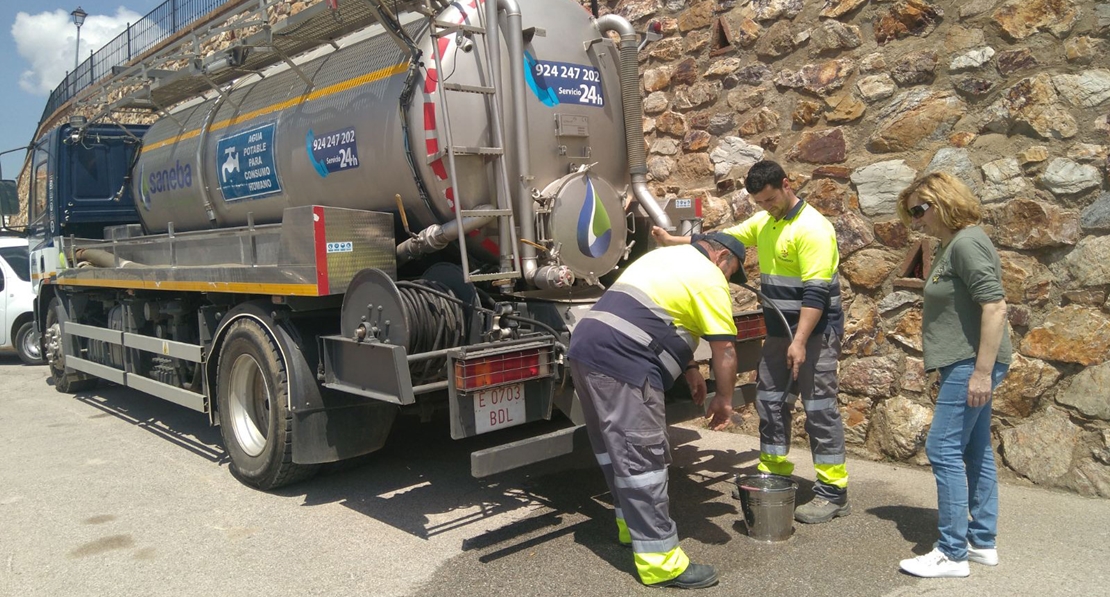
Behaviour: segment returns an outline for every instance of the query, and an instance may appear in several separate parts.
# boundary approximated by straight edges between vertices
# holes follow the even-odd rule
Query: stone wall
[[[896,196],[917,174],[944,169],[966,181],[985,203],[985,227],[1001,252],[1015,355],[1010,375],[995,396],[994,434],[1002,465],[1036,483],[1110,498],[1110,184],[1107,179],[1110,139],[1110,2],[1085,0],[869,0],[602,0],[600,12],[624,15],[640,30],[657,21],[665,36],[640,52],[652,186],[658,195],[700,196],[707,204],[707,227],[727,226],[757,210],[742,189],[742,175],[751,163],[764,157],[782,162],[806,199],[833,222],[838,232],[847,327],[840,372],[842,409],[851,450],[871,457],[925,463],[924,447],[936,390],[922,367],[919,250],[928,264],[930,244],[896,220]],[[743,411],[741,429],[755,431],[753,414]],[[796,423],[796,439],[804,443],[804,428]]]

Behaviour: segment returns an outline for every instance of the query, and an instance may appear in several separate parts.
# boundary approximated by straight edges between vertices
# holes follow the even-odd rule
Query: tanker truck
[[[372,25],[301,60],[286,60],[258,76],[244,75],[168,110],[148,128],[76,118],[44,135],[32,149],[29,213],[36,314],[53,385],[61,392],[87,392],[104,379],[204,413],[219,429],[236,479],[265,491],[307,478],[321,465],[366,454],[382,448],[397,415],[448,411],[452,438],[460,439],[559,417],[567,425],[471,454],[472,474],[481,477],[569,451],[582,442],[581,415],[563,356],[575,323],[628,261],[649,247],[649,226],[696,227],[700,206],[690,199],[659,203],[647,187],[635,30],[619,16],[594,17],[573,0],[347,1],[337,7],[370,12]],[[280,47],[246,42],[205,59],[171,81],[208,80]],[[745,313],[742,340],[759,340],[759,313]],[[680,399],[671,411],[688,418],[699,411]],[[739,353],[751,369],[758,342]]]

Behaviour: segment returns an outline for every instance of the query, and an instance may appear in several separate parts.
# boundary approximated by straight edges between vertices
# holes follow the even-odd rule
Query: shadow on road
[[[906,541],[914,543],[913,552],[919,556],[932,550],[934,542],[937,538],[938,515],[935,508],[925,508],[897,505],[873,507],[866,512],[880,519],[894,522],[898,531]]]
[[[13,349],[8,349],[0,353],[0,365],[18,365],[26,367],[38,367],[43,365],[27,365],[22,363],[17,353],[12,350]]]
[[[589,450],[482,479],[470,476],[470,453],[565,426],[566,422],[544,422],[461,440],[452,440],[446,412],[423,424],[415,417],[399,417],[384,448],[373,454],[322,468],[321,474],[308,481],[272,492],[276,495],[302,499],[306,508],[334,502],[416,537],[427,539],[465,527],[475,528],[463,538],[463,550],[481,552],[480,561],[491,562],[567,535],[621,569],[628,561],[628,550],[616,544],[611,499],[598,466]],[[744,464],[754,464],[757,452],[704,451],[689,444],[700,436],[696,430],[672,427],[670,433],[673,455],[670,477],[671,512],[683,537],[707,544],[725,544],[736,534],[712,521],[736,512],[729,502],[720,502],[722,482],[728,483]],[[103,382],[95,389],[72,397],[100,412],[91,417],[113,416],[207,460],[222,465],[228,462],[218,428],[208,426],[207,416],[126,388]],[[497,528],[487,528],[492,517],[524,509],[530,514]],[[227,483],[238,482],[228,475]]]
[[[112,416],[155,435],[213,463],[226,464],[229,458],[223,448],[218,428],[209,426],[206,415],[162,400],[149,395],[102,381],[95,389],[71,395],[78,401],[102,412],[92,417]]]
[[[278,491],[279,495],[303,496],[305,507],[336,502],[414,536],[426,539],[472,525],[480,529],[489,518],[525,508],[537,510],[533,514],[500,527],[468,534],[462,545],[465,551],[481,551],[480,560],[487,563],[568,535],[606,561],[627,564],[628,550],[616,545],[611,499],[592,454],[580,453],[479,480],[470,476],[470,452],[536,433],[535,428],[452,441],[446,420],[422,424],[412,418],[399,418],[384,449],[366,458],[360,466]],[[695,430],[670,428],[674,459],[670,476],[671,512],[683,537],[710,544],[726,544],[734,534],[711,521],[732,507],[715,501],[723,493],[716,487],[734,476],[739,465],[755,458],[756,452],[701,451],[688,444],[699,436]]]

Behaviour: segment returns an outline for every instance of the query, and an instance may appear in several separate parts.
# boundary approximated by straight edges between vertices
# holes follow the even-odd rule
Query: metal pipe
[[[102,268],[139,268],[147,266],[124,259],[119,259],[117,266],[116,256],[110,252],[98,249],[79,248],[74,251],[75,261],[85,261],[95,267]]]
[[[637,35],[628,19],[611,14],[597,19],[596,23],[601,36],[613,30],[621,36],[620,49],[620,75],[624,120],[633,194],[648,215],[655,224],[669,231],[674,231],[675,227],[647,186],[646,150],[643,133],[643,106],[639,88]]]
[[[501,55],[499,29],[498,7],[496,2],[490,1],[485,3],[486,55],[488,56],[490,84],[496,91],[490,104],[491,134],[493,146],[505,148],[500,95],[497,91],[501,89]],[[502,159],[495,162],[494,183],[498,209],[515,209],[515,197],[508,179],[508,156],[503,154]],[[513,232],[508,226],[498,225],[499,234],[500,260],[501,271],[506,272],[515,269],[516,249],[513,245]]]
[[[573,272],[566,265],[545,265],[536,269],[532,277],[533,284],[539,289],[546,290],[569,287],[573,285],[576,278]]]
[[[443,349],[432,351],[407,355],[407,362],[410,364],[441,357],[446,356],[459,350],[456,346],[452,348]]]
[[[434,224],[422,230],[414,237],[404,241],[395,247],[398,266],[424,254],[435,252],[443,249],[451,243],[457,240],[460,236],[459,227],[455,220],[451,220],[443,224]],[[463,218],[462,234],[466,234],[488,224],[497,217],[491,214],[490,216],[470,216]],[[491,208],[488,204],[477,208],[478,210]]]
[[[448,381],[445,380],[421,385],[413,386],[412,391],[414,395],[417,395],[447,389],[448,387]]]
[[[517,0],[497,0],[497,9],[505,14],[504,34],[508,52],[510,85],[514,132],[514,143],[518,180],[513,193],[517,211],[520,243],[514,250],[520,251],[521,272],[525,281],[534,286],[538,267],[536,248],[528,242],[536,242],[536,234],[532,195],[530,185],[533,178],[530,171],[530,153],[528,136],[527,99],[525,88],[523,36],[522,17]],[[486,26],[491,30],[495,29],[492,22]]]

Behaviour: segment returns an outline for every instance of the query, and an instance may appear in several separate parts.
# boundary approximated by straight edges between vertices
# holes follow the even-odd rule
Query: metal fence
[[[126,64],[203,17],[223,4],[243,0],[167,0],[133,24],[129,24],[125,31],[87,58],[54,89],[46,104],[40,124],[66,102],[79,92],[111,73],[113,67]]]

